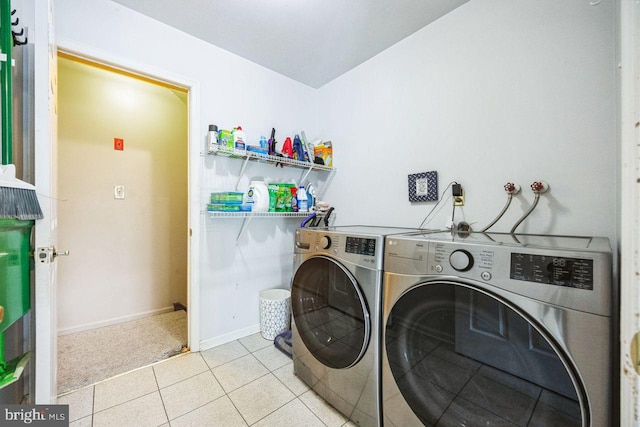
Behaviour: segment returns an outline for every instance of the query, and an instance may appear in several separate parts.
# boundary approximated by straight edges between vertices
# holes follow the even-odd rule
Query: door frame
[[[195,80],[146,64],[119,57],[78,42],[63,38],[56,38],[56,46],[59,51],[84,59],[102,64],[150,79],[167,83],[184,88],[188,91],[188,246],[187,270],[188,336],[188,345],[191,351],[200,351],[200,313],[199,298],[200,290],[199,286],[200,280],[200,182],[201,152],[200,135],[200,83]],[[57,335],[57,323],[54,315],[51,322],[52,353],[58,352],[54,341]],[[55,313],[55,295],[47,301],[39,302]],[[52,363],[50,376],[52,382],[56,379],[57,364]],[[41,366],[40,375],[47,376]],[[55,177],[50,176],[51,182],[55,182]],[[51,396],[53,402],[56,396]]]
[[[634,347],[634,337],[640,329],[640,277],[637,273],[640,269],[640,188],[640,128],[638,124],[640,120],[640,4],[636,1],[623,0],[618,7],[620,71],[619,104],[620,119],[619,126],[620,148],[619,158],[620,196],[619,206],[620,308],[620,425],[629,426],[639,426],[638,414],[640,403],[637,393],[640,388],[640,383],[635,364],[640,353],[640,348]]]
[[[200,336],[199,319],[199,298],[200,250],[199,246],[200,210],[200,163],[201,147],[199,134],[200,98],[200,85],[198,81],[169,72],[165,70],[112,55],[76,41],[58,37],[56,43],[58,51],[84,59],[102,64],[147,78],[185,88],[188,92],[188,240],[188,271],[187,275],[188,311],[188,344],[191,351],[199,351]]]

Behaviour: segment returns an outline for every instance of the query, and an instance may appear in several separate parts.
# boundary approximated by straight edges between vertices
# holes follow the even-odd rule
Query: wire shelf
[[[332,167],[283,157],[259,154],[251,151],[222,148],[218,146],[214,146],[212,152],[205,153],[208,155],[214,155],[267,163],[272,164],[279,164],[292,166],[300,168],[321,171],[331,171],[336,170]]]
[[[312,212],[236,212],[214,211],[206,211],[205,213],[214,218],[281,218],[303,218],[308,216],[312,214]]]

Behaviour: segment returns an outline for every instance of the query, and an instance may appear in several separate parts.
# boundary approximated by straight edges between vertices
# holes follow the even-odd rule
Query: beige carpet
[[[187,344],[187,312],[180,310],[146,318],[58,337],[58,394],[89,385],[113,376],[165,359],[181,352],[182,346]]]

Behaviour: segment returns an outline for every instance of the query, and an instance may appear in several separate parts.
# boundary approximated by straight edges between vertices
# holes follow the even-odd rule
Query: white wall
[[[227,129],[241,124],[251,142],[257,143],[261,134],[268,134],[273,126],[278,130],[279,141],[303,128],[310,139],[320,136],[316,125],[315,90],[109,1],[55,0],[54,5],[56,38],[84,46],[107,57],[120,59],[124,63],[143,64],[145,69],[154,69],[200,83],[200,152],[204,149],[207,125],[211,123]],[[288,286],[292,269],[293,233],[296,223],[289,220],[254,220],[239,245],[235,246],[235,238],[241,226],[241,220],[213,220],[201,213],[199,244],[201,253],[199,277],[200,305],[200,337],[206,347],[258,329],[258,292],[263,289]],[[236,160],[201,156],[196,153],[189,158],[191,168],[201,168],[201,199],[197,209],[203,209],[210,191],[232,190],[240,165]],[[297,170],[274,170],[273,166],[251,165],[247,170],[248,175],[272,176],[276,179],[300,178]],[[248,183],[246,179],[242,183],[245,189]]]
[[[333,138],[335,166],[339,169],[327,197],[336,207],[340,224],[356,223],[418,226],[435,203],[409,204],[407,192],[407,174],[428,171],[438,171],[440,192],[453,180],[464,185],[467,205],[456,212],[456,222],[464,219],[476,229],[484,227],[498,214],[507,199],[502,185],[513,181],[523,187],[507,214],[491,231],[508,231],[532,203],[531,181],[545,180],[551,188],[530,217],[518,228],[517,232],[595,235],[609,236],[615,249],[616,206],[615,63],[615,13],[613,2],[605,1],[591,7],[588,1],[522,0],[475,0],[464,5],[339,78],[319,89],[323,130]],[[428,226],[441,229],[452,211],[450,198]]]

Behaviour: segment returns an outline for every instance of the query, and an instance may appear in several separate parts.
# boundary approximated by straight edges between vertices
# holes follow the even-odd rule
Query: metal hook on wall
[[[14,46],[18,46],[25,45],[29,42],[26,36],[25,35],[24,40],[21,40],[17,37],[20,37],[24,35],[24,28],[23,28],[18,32],[14,31],[13,29],[11,30],[13,42]],[[18,25],[19,23],[19,17],[16,17],[16,20],[11,22],[11,26],[13,27]],[[16,13],[16,9],[11,10],[11,16],[12,16]]]

